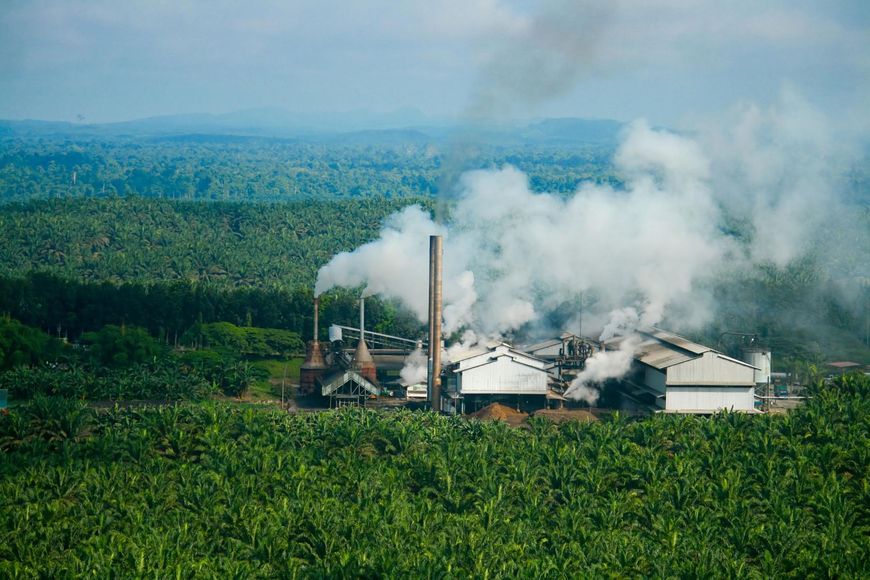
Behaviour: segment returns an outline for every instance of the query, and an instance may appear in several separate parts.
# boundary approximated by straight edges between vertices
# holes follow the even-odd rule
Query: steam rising
[[[634,352],[640,340],[636,334],[622,341],[618,350],[608,351],[599,351],[587,360],[584,368],[571,383],[565,393],[566,397],[584,401],[591,406],[597,404],[600,392],[595,386],[608,379],[623,376],[630,369]]]
[[[785,264],[805,253],[818,226],[838,214],[835,159],[848,159],[825,131],[826,122],[799,98],[786,92],[776,108],[741,107],[726,123],[703,126],[693,138],[653,128],[641,119],[628,127],[612,162],[624,180],[623,189],[584,183],[572,196],[531,192],[527,175],[512,167],[464,173],[458,183],[457,199],[448,225],[437,225],[421,208],[409,207],[388,219],[380,238],[351,252],[338,255],[320,270],[316,289],[318,294],[335,286],[365,285],[370,292],[401,300],[424,322],[427,315],[428,235],[437,233],[445,236],[444,285],[444,330],[448,335],[466,329],[484,337],[502,337],[537,322],[559,307],[578,304],[586,292],[598,297],[592,309],[584,309],[584,333],[604,331],[604,336],[631,334],[633,329],[658,324],[675,315],[680,329],[707,324],[714,314],[710,290],[715,280],[762,264]],[[590,385],[626,371],[634,341],[626,340],[620,350],[595,356],[569,390],[573,396],[594,400]],[[748,235],[735,239],[727,226],[728,220],[751,224]]]
[[[694,281],[706,275],[732,248],[716,227],[717,209],[706,181],[709,165],[694,142],[670,133],[653,130],[641,120],[631,127],[614,161],[627,179],[625,191],[587,184],[569,198],[531,192],[527,176],[510,166],[494,171],[471,171],[461,177],[459,199],[448,227],[438,226],[420,208],[410,206],[389,219],[379,239],[350,252],[338,255],[320,270],[316,288],[318,294],[332,287],[365,284],[369,291],[404,301],[424,322],[427,315],[427,237],[435,232],[445,235],[444,329],[449,334],[468,327],[480,335],[499,336],[516,330],[562,303],[576,301],[582,292],[595,288],[603,297],[606,310],[630,304],[638,308],[642,325],[659,323],[669,302],[692,291]]]
[[[401,381],[406,385],[412,385],[422,383],[426,381],[428,372],[426,355],[421,349],[416,349],[408,356],[405,362],[405,366],[401,369],[400,374]]]

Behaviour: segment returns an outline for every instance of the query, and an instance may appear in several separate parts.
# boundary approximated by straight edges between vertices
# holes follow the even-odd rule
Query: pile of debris
[[[516,425],[524,422],[527,418],[528,414],[499,403],[493,403],[469,415],[471,417],[482,420],[499,420],[504,421],[512,425]]]

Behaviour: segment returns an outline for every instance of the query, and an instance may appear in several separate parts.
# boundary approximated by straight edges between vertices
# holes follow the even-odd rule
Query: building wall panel
[[[462,372],[461,383],[461,393],[466,394],[528,394],[547,395],[548,373],[542,369],[538,370],[515,362],[507,357],[501,357],[494,362],[473,368]]]
[[[701,357],[667,368],[667,385],[672,385],[755,386],[755,372],[753,368],[721,356],[713,351],[704,353]]]
[[[754,407],[754,387],[677,386],[668,386],[667,391],[665,409],[671,411],[711,411],[725,409],[732,409],[736,411],[752,411]]]

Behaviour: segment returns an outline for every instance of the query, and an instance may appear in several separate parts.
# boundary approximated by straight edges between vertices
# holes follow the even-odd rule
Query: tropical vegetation
[[[528,430],[422,413],[351,410],[313,414],[294,414],[214,403],[95,411],[69,399],[39,397],[0,418],[0,575],[7,577],[472,577],[868,577],[870,571],[870,380],[856,374],[817,386],[812,401],[789,415],[752,416],[723,413],[709,418],[663,415],[633,421],[616,414],[600,422],[555,424],[533,419]]]

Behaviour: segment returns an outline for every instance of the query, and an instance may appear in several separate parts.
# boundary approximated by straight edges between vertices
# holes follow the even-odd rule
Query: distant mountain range
[[[162,116],[115,123],[91,124],[32,120],[0,120],[0,136],[91,137],[167,138],[175,140],[213,141],[259,139],[279,139],[334,143],[375,144],[421,143],[457,140],[490,144],[522,145],[614,144],[623,127],[622,123],[611,120],[595,120],[575,118],[556,118],[507,124],[456,123],[428,118],[418,111],[410,109],[389,113],[349,112],[329,114],[297,114],[278,109],[250,109],[221,115],[195,114]]]

